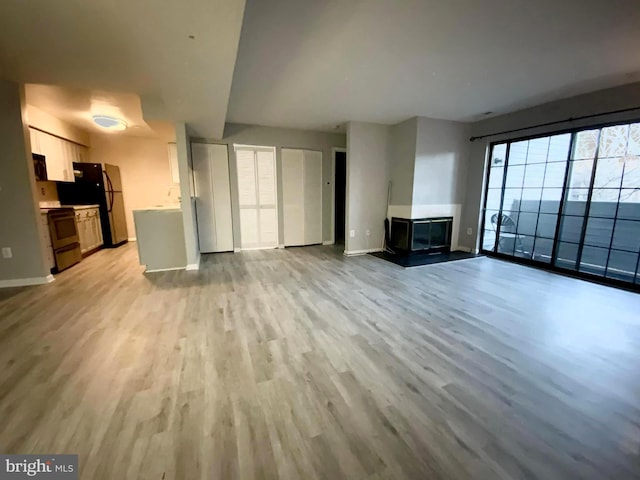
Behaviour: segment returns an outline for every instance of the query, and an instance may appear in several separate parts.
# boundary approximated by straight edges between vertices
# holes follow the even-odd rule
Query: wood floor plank
[[[345,258],[337,247],[324,246],[203,256],[200,270],[143,274],[133,244],[116,249],[100,251],[60,275],[49,285],[0,291],[0,451],[10,453],[77,453],[80,457],[80,478],[175,479],[491,479],[640,478],[640,295],[487,258],[482,258],[404,269],[371,256]]]

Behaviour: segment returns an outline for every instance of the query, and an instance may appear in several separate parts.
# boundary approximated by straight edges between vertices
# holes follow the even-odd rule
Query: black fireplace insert
[[[453,217],[444,217],[409,219],[392,217],[391,221],[390,244],[391,249],[401,254],[424,253],[435,253],[450,252],[451,246],[451,241]]]

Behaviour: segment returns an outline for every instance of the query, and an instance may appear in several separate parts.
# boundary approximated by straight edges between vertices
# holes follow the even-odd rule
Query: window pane
[[[593,189],[592,199],[589,216],[608,217],[612,218],[616,216],[616,212],[620,191],[616,189]]]
[[[488,191],[487,196],[486,208],[492,210],[500,210],[500,205],[502,190],[500,189],[494,189],[490,188]]]
[[[510,147],[509,156],[509,166],[516,165],[521,165],[526,163],[527,154],[528,146],[528,141],[517,142],[511,143]]]
[[[544,182],[545,170],[546,165],[543,163],[538,164],[528,165],[526,167],[524,178],[524,187],[542,187]]]
[[[564,213],[568,215],[576,215],[581,216],[585,214],[586,204],[588,197],[589,189],[575,189],[573,190],[568,190],[564,207]]]
[[[549,162],[554,162],[561,161],[566,162],[568,155],[569,145],[570,147],[571,134],[567,133],[568,134],[563,134],[557,135],[550,137],[549,150],[547,160]]]
[[[625,252],[616,250],[611,250],[609,257],[608,265],[606,273],[606,277],[632,282],[634,279],[636,266],[638,258],[638,254],[636,253]]]
[[[618,219],[615,224],[612,247],[616,249],[637,252],[640,250],[640,221],[631,221]]]
[[[519,188],[515,189],[510,188],[506,188],[504,194],[503,210],[508,211],[518,211],[520,208],[520,203],[522,196],[522,189]]]
[[[629,131],[629,125],[618,125],[615,126],[603,128],[600,138],[600,145],[598,154],[599,158],[621,156],[626,154],[626,150]]]
[[[589,188],[591,183],[591,178],[593,166],[593,160],[581,160],[579,161],[572,161],[570,165],[569,174],[569,188],[573,189],[576,188]]]
[[[544,214],[540,214],[538,219],[536,236],[540,237],[549,238],[555,238],[555,232],[557,219],[557,215]]]
[[[540,211],[542,213],[558,213],[562,194],[562,188],[546,188],[542,191],[542,195]]]
[[[640,155],[640,123],[630,124],[629,136],[627,150],[627,155]]]
[[[537,213],[539,210],[541,197],[542,193],[542,189],[538,188],[524,188],[522,191],[522,197],[520,203],[520,211],[533,212]]]
[[[515,245],[514,256],[531,259],[533,255],[534,239],[536,238],[532,236],[518,236],[517,240]]]
[[[572,158],[575,159],[594,159],[596,150],[598,144],[599,130],[589,130],[578,132],[576,135],[574,151]]]
[[[492,230],[484,230],[483,235],[482,249],[486,250],[493,251],[493,250],[495,243],[495,237],[496,239],[495,232]]]
[[[628,156],[623,159],[624,165],[624,173],[622,185],[623,188],[635,188],[640,189],[640,157],[636,156]]]
[[[522,187],[525,168],[525,165],[515,166],[510,165],[507,170],[507,174],[506,185],[507,188],[518,188]]]
[[[553,241],[549,239],[541,238],[536,238],[535,241],[534,252],[533,259],[539,261],[546,263],[550,263],[552,254],[553,245]]]
[[[566,166],[566,162],[554,162],[546,164],[546,169],[544,181],[544,188],[553,187],[563,188],[564,182]]]
[[[559,236],[559,239],[564,242],[568,242],[579,243],[580,241],[584,218],[580,216],[581,217],[567,216],[563,216],[561,219],[561,224]]]
[[[613,219],[597,218],[589,217],[584,241],[585,245],[598,246],[609,248],[612,236],[614,221]]]
[[[516,243],[518,240],[517,234],[513,233],[506,233],[502,231],[499,238],[497,252],[509,255],[513,255],[516,247]]]
[[[603,276],[608,256],[609,249],[588,246],[584,246],[579,270],[588,273],[596,275]]]
[[[640,189],[623,189],[620,193],[620,202],[618,210],[618,218],[640,220]]]
[[[517,231],[522,235],[530,236],[534,236],[535,234],[538,215],[534,213],[520,213],[518,221]]]
[[[542,163],[546,162],[549,146],[549,137],[543,137],[530,140],[529,143],[527,155],[527,164],[536,163]]]
[[[489,188],[502,188],[504,169],[503,167],[491,167],[489,174]]]
[[[496,225],[497,223],[498,213],[500,213],[496,210],[488,210],[488,208],[485,212],[484,226],[485,230],[489,230],[490,229],[495,231],[497,227]]]
[[[563,268],[574,269],[576,268],[576,264],[578,251],[579,247],[577,244],[565,243],[560,242],[558,248],[558,253],[556,263],[556,265]]]
[[[594,188],[613,188],[617,189],[620,188],[622,181],[622,177],[624,162],[622,158],[599,158],[597,162],[596,173],[594,184]]]
[[[490,165],[493,167],[496,166],[504,166],[506,158],[506,144],[500,144],[498,145],[494,145],[492,152],[492,156]]]

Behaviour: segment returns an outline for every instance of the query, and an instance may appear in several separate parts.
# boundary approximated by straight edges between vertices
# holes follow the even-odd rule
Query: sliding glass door
[[[481,242],[483,252],[562,269],[621,282],[640,284],[638,269],[640,246],[640,122],[599,128],[492,144],[485,200],[483,231]]]

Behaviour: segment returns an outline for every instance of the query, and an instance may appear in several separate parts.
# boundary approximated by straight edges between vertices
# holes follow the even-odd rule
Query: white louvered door
[[[241,244],[242,249],[276,248],[278,244],[278,225],[275,152],[273,148],[236,146],[236,157],[240,218]]]

